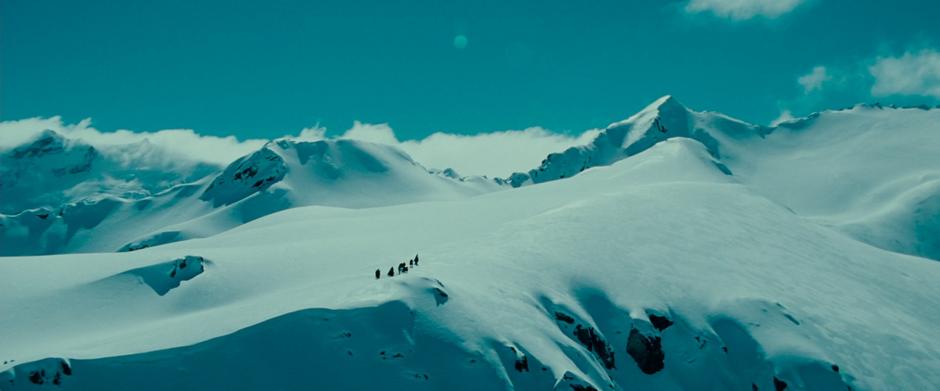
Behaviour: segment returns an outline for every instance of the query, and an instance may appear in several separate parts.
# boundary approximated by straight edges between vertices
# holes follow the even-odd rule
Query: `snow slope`
[[[400,151],[388,146],[348,140],[331,140],[312,142],[278,140],[269,143],[258,151],[238,159],[213,177],[175,186],[153,196],[137,199],[104,195],[66,204],[56,208],[46,207],[27,210],[14,215],[0,216],[0,255],[23,255],[80,252],[125,251],[192,238],[209,236],[276,211],[304,205],[323,205],[359,208],[428,200],[456,199],[501,188],[495,182],[481,178],[454,178],[430,172]]]
[[[879,106],[861,105],[845,110],[826,111],[769,128],[753,125],[716,113],[691,111],[669,95],[660,99],[627,120],[611,124],[590,144],[549,155],[538,168],[525,173],[516,173],[505,180],[515,187],[570,177],[590,167],[608,165],[645,150],[659,141],[676,137],[694,138],[704,144],[719,168],[734,176],[734,180],[787,207],[810,220],[829,226],[870,244],[889,250],[940,260],[940,152],[940,109],[914,108],[887,108]]]
[[[848,110],[828,111],[780,125],[767,135],[765,141],[742,144],[740,161],[728,163],[742,182],[764,195],[786,205],[799,214],[882,248],[940,260],[940,152],[940,110],[915,108],[884,108],[877,106],[859,105]]]
[[[904,390],[934,389],[940,382],[940,269],[937,262],[885,251],[859,242],[797,214],[720,169],[706,146],[688,138],[673,138],[610,165],[590,169],[572,178],[450,201],[429,201],[363,209],[311,206],[277,212],[214,236],[123,253],[0,258],[0,370],[0,389],[30,389],[41,387],[106,390],[219,389],[723,389]],[[405,275],[375,280],[373,276],[419,251],[421,263]]]

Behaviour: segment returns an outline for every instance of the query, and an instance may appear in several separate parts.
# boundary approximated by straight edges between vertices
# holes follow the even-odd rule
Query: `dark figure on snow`
[[[417,266],[419,261],[419,258],[417,253],[414,259],[414,265]]]
[[[381,273],[379,269],[376,269],[375,272],[375,277],[376,279],[380,279],[380,277]]]
[[[413,266],[412,267],[414,266],[414,261],[415,260],[411,259],[409,261],[409,266]]]
[[[394,267],[390,268],[387,274],[389,277],[393,277],[395,275],[394,271]]]

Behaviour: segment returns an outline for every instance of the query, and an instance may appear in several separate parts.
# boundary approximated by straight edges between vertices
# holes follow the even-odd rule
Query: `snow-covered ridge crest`
[[[745,138],[761,136],[766,129],[718,113],[693,111],[687,108],[674,97],[668,95],[658,99],[639,112],[622,121],[615,122],[609,125],[589,144],[570,148],[565,151],[548,155],[539,167],[526,173],[516,173],[504,180],[515,187],[571,177],[591,167],[608,165],[639,153],[664,140],[675,137],[685,137],[694,139],[702,143],[714,157],[719,158],[721,154],[721,139],[735,137]]]
[[[454,200],[501,189],[497,182],[485,178],[463,177],[432,172],[414,161],[405,153],[391,146],[360,141],[337,139],[313,141],[278,139],[267,143],[257,150],[239,158],[213,176],[141,197],[125,197],[93,194],[75,201],[52,207],[35,208],[9,215],[0,215],[0,255],[20,255],[99,251],[132,251],[169,243],[214,235],[271,213],[300,206],[317,205],[351,208],[365,208],[433,200]]]

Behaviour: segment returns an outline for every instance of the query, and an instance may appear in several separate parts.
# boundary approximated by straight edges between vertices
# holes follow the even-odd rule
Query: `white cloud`
[[[589,130],[578,136],[570,136],[551,132],[539,127],[533,127],[522,130],[513,130],[479,134],[468,136],[443,133],[435,133],[422,140],[402,142],[399,146],[416,160],[427,166],[434,168],[452,168],[462,175],[487,175],[491,177],[504,177],[514,172],[523,172],[537,167],[549,153],[560,152],[570,147],[587,143],[597,136],[599,130]]]
[[[177,159],[181,158],[220,165],[226,165],[241,156],[260,148],[267,140],[247,140],[241,141],[232,136],[222,137],[201,135],[190,129],[171,129],[152,132],[136,132],[128,130],[120,130],[112,132],[102,132],[91,126],[91,121],[86,119],[76,124],[66,124],[62,122],[61,117],[33,118],[21,120],[0,122],[0,150],[19,146],[35,137],[44,130],[52,130],[68,138],[81,140],[96,147],[103,148],[146,142],[166,153],[168,159]]]
[[[790,110],[783,110],[777,118],[770,122],[770,126],[775,127],[782,123],[784,123],[795,119]]]
[[[811,72],[798,78],[798,82],[803,88],[805,93],[809,93],[822,88],[823,83],[832,79],[832,78],[828,73],[827,68],[823,66],[815,66]]]
[[[398,145],[399,141],[394,132],[387,124],[370,124],[362,123],[358,121],[354,121],[353,127],[347,130],[341,137],[342,138],[392,145]]]
[[[400,141],[388,124],[368,124],[357,121],[339,137],[393,145],[403,150],[427,168],[452,168],[463,175],[487,175],[491,177],[504,177],[516,171],[526,171],[536,167],[549,153],[563,151],[569,147],[588,143],[598,134],[597,130],[587,131],[578,136],[559,134],[537,127],[520,130],[511,130],[471,135],[458,135],[439,132],[420,140]],[[0,150],[20,146],[48,128],[72,139],[77,139],[100,148],[109,148],[113,153],[136,154],[124,157],[129,161],[144,161],[171,166],[189,161],[205,162],[223,166],[262,147],[267,140],[253,139],[240,141],[234,137],[205,136],[188,129],[174,129],[151,132],[137,132],[126,130],[103,132],[92,127],[90,119],[74,124],[64,124],[59,116],[0,122]],[[326,128],[315,126],[302,129],[293,139],[307,141],[325,139]],[[122,145],[147,142],[155,148],[118,148]]]
[[[486,175],[492,177],[505,177],[513,172],[530,170],[538,166],[549,153],[562,151],[572,146],[585,144],[589,142],[598,134],[598,130],[587,131],[578,136],[571,136],[555,133],[539,127],[533,127],[522,130],[511,130],[469,135],[460,135],[438,132],[420,140],[399,141],[393,130],[386,124],[365,124],[357,121],[340,138],[352,139],[393,145],[405,151],[415,160],[429,168],[452,168],[462,175]]]
[[[940,99],[940,53],[932,49],[926,49],[915,53],[907,52],[900,57],[878,57],[869,70],[875,81],[870,93],[875,96],[902,95],[912,95],[931,96]]]
[[[762,16],[768,18],[774,18],[789,12],[805,1],[803,0],[690,0],[686,5],[685,10],[691,13],[710,12],[717,16],[737,20],[751,19],[757,16]]]
[[[292,136],[292,138],[301,141],[314,141],[321,140],[326,138],[325,133],[327,128],[316,125],[317,126],[300,129],[301,130],[297,136]]]

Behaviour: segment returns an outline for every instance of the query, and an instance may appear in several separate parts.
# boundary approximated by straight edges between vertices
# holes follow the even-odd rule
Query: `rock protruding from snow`
[[[142,281],[153,289],[160,296],[166,295],[170,291],[180,286],[181,282],[190,280],[203,273],[208,262],[204,257],[188,255],[184,257],[170,261],[132,270],[125,273],[139,277]]]
[[[240,158],[231,164],[220,174],[216,177],[200,198],[212,202],[214,206],[227,205],[243,199],[250,195],[264,190],[284,177],[288,170],[283,158],[266,146],[251,154]]]
[[[66,378],[73,374],[72,366],[68,359],[60,358],[48,358],[45,359],[21,365],[0,373],[0,385],[5,391],[7,386],[15,388],[22,388],[20,386],[26,386],[24,388],[50,386],[57,387],[62,386]]]
[[[642,372],[648,374],[653,374],[663,369],[665,356],[662,347],[661,337],[653,335],[646,336],[634,327],[629,334],[626,349],[627,353],[632,357]]]

